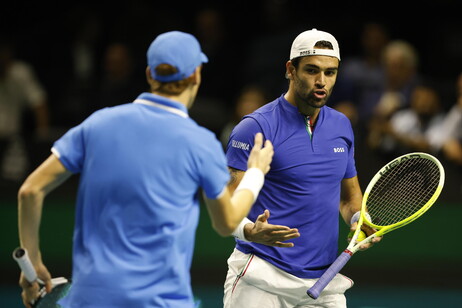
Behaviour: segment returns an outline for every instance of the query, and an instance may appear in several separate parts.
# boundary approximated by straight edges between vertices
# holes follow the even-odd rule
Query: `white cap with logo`
[[[335,57],[340,60],[340,55],[338,43],[334,36],[329,33],[322,31],[320,31],[314,28],[311,30],[305,31],[299,34],[295,39],[292,44],[290,55],[290,60],[298,57],[314,55],[319,55]],[[333,49],[316,48],[314,47],[318,41],[327,41],[331,43],[333,47]]]

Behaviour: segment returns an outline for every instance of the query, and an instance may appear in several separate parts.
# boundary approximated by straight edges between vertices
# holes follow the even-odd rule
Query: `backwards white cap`
[[[290,60],[301,56],[320,55],[335,57],[340,60],[340,55],[338,43],[334,36],[329,33],[323,31],[319,31],[314,28],[313,29],[300,33],[295,39],[292,44],[290,55]],[[314,47],[318,41],[327,41],[331,43],[333,47],[333,50],[329,49],[323,49]]]

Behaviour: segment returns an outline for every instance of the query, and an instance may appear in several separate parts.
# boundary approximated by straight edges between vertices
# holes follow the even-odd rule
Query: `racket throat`
[[[353,252],[348,249],[345,249],[344,252],[345,253],[350,254],[348,255],[353,256]]]

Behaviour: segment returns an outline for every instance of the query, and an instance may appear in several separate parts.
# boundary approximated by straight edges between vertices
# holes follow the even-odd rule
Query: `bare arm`
[[[356,212],[361,210],[362,194],[357,176],[351,178],[343,179],[341,185],[341,189],[340,212],[342,217],[348,226],[350,225],[350,221],[352,217]]]
[[[227,236],[231,234],[241,221],[248,213],[256,198],[250,187],[237,190],[238,184],[233,190],[232,196],[227,186],[217,199],[210,199],[205,196],[205,202],[212,221],[213,228],[222,236]],[[261,173],[265,174],[269,171],[272,158],[274,153],[272,143],[267,139],[263,148],[263,137],[261,133],[255,135],[255,142],[248,159],[248,170],[256,168],[262,171],[258,172],[261,177]],[[243,175],[240,180],[244,179]]]
[[[233,194],[243,177],[245,173],[245,171],[229,167],[230,176],[230,180],[228,184],[228,188],[231,194]]]
[[[71,175],[60,162],[55,155],[52,154],[33,172],[29,176],[20,188],[18,193],[19,229],[19,235],[21,246],[27,249],[32,262],[39,260],[39,242],[38,237],[43,201],[47,194],[59,185]]]
[[[254,198],[251,192],[247,190],[240,191],[231,197],[231,195],[227,187],[218,199],[210,199],[204,196],[205,201],[209,215],[212,221],[212,225],[219,234],[223,236],[229,236],[248,213],[253,203]]]
[[[44,199],[47,194],[67,179],[71,174],[61,163],[56,156],[52,154],[34,171],[32,172],[19,189],[18,196],[18,222],[20,245],[28,251],[30,259],[36,270],[39,278],[45,283],[49,292],[51,289],[51,277],[45,266],[43,265],[39,246],[39,230]],[[27,307],[29,302],[37,297],[38,286],[37,283],[31,284],[26,281],[24,277],[21,277],[20,284],[23,289],[23,302]]]

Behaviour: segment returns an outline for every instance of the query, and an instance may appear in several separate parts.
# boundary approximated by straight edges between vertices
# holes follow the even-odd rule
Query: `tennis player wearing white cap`
[[[201,65],[207,61],[196,38],[186,33],[174,31],[159,35],[152,43],[147,52],[148,66],[145,73],[152,92],[141,94],[134,102],[97,111],[54,143],[51,156],[28,177],[19,192],[19,231],[21,246],[27,250],[40,278],[49,286],[50,274],[42,262],[38,235],[43,202],[46,195],[74,173],[80,173],[73,246],[72,290],[60,302],[61,307],[164,307],[191,308],[195,306],[190,283],[190,269],[199,214],[198,190],[202,188],[214,229],[223,236],[229,235],[247,213],[258,194],[273,155],[272,142],[263,142],[261,134],[256,134],[255,141],[257,145],[249,156],[248,169],[240,186],[231,197],[227,187],[229,174],[221,144],[213,133],[197,125],[188,115],[188,108],[192,105],[201,81]],[[38,283],[30,284],[22,276],[20,280],[25,305],[37,297]]]
[[[246,160],[253,146],[252,135],[259,131],[274,144],[275,153],[270,170],[265,179],[265,184],[248,216],[234,233],[237,239],[236,248],[228,260],[229,269],[225,284],[224,306],[228,308],[323,307],[346,307],[345,291],[354,284],[351,280],[339,273],[316,300],[309,298],[306,292],[337,257],[339,221],[339,212],[345,221],[352,229],[356,229],[355,214],[360,210],[362,195],[357,177],[354,156],[354,139],[351,124],[344,115],[325,105],[332,92],[336,80],[340,59],[339,45],[331,34],[313,29],[299,34],[293,42],[289,60],[286,64],[286,77],[289,81],[289,87],[287,92],[244,118],[235,128],[230,136],[227,151],[228,164],[232,175],[231,190],[238,185],[246,169]],[[269,245],[260,232],[258,223],[251,223],[266,209],[271,210],[271,223],[289,226],[298,230],[301,237],[291,239],[295,247],[282,249],[280,244]]]

